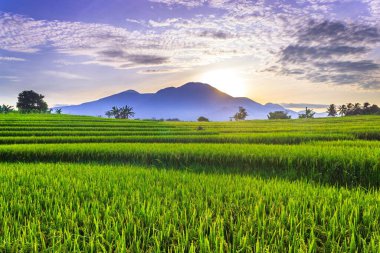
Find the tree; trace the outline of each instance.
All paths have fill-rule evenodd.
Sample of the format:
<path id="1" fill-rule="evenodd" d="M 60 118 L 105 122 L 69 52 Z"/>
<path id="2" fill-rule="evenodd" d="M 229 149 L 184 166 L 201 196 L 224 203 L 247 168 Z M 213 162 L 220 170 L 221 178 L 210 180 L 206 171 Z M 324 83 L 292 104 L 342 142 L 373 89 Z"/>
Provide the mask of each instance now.
<path id="1" fill-rule="evenodd" d="M 117 107 L 115 106 L 114 105 L 110 111 L 111 115 L 115 117 L 113 118 L 120 118 L 120 109 Z"/>
<path id="2" fill-rule="evenodd" d="M 13 106 L 11 106 L 3 104 L 3 105 L 0 106 L 0 113 L 4 113 L 4 114 L 14 111 Z"/>
<path id="3" fill-rule="evenodd" d="M 20 112 L 39 112 L 39 113 L 48 111 L 48 107 L 47 103 L 43 100 L 44 96 L 35 92 L 32 90 L 28 91 L 25 91 L 21 92 L 18 96 L 18 100 L 17 105 L 16 105 Z"/>
<path id="4" fill-rule="evenodd" d="M 105 115 L 109 118 L 113 116 L 114 118 L 119 119 L 128 119 L 134 116 L 136 114 L 133 112 L 133 108 L 126 105 L 127 106 L 121 107 L 119 108 L 115 106 L 110 110 L 105 113 Z"/>
<path id="5" fill-rule="evenodd" d="M 335 104 L 331 104 L 327 109 L 328 116 L 335 117 L 337 114 L 337 110 Z"/>
<path id="6" fill-rule="evenodd" d="M 314 118 L 315 112 L 311 109 L 309 109 L 306 107 L 305 113 L 299 114 L 299 118 L 301 119 L 302 118 Z"/>
<path id="7" fill-rule="evenodd" d="M 345 116 L 347 112 L 347 106 L 343 104 L 344 105 L 339 106 L 338 111 L 339 111 L 339 115 L 341 116 Z"/>
<path id="8" fill-rule="evenodd" d="M 248 114 L 245 108 L 244 108 L 240 106 L 239 109 L 239 110 L 233 117 L 236 121 L 245 120 L 248 115 Z"/>
<path id="9" fill-rule="evenodd" d="M 341 105 L 339 108 L 339 114 L 342 116 L 361 115 L 373 115 L 380 114 L 380 110 L 378 106 L 375 104 L 371 105 L 370 103 L 366 102 L 362 104 L 364 105 L 362 107 L 360 103 L 354 103 L 356 104 L 351 103 L 347 103 L 347 105 Z"/>
<path id="10" fill-rule="evenodd" d="M 209 119 L 203 116 L 201 116 L 196 120 L 199 122 L 209 122 Z"/>
<path id="11" fill-rule="evenodd" d="M 267 114 L 268 119 L 272 120 L 273 119 L 291 119 L 291 116 L 286 113 L 288 112 L 282 111 L 277 111 L 273 112 L 270 112 L 268 116 Z"/>
<path id="12" fill-rule="evenodd" d="M 56 114 L 62 114 L 62 109 L 60 108 L 58 109 L 56 109 Z"/>
<path id="13" fill-rule="evenodd" d="M 120 118 L 124 119 L 128 119 L 132 117 L 134 117 L 135 113 L 133 112 L 133 108 L 126 105 L 126 106 L 120 108 Z"/>
<path id="14" fill-rule="evenodd" d="M 112 112 L 110 111 L 108 111 L 104 114 L 109 118 L 113 117 L 112 116 Z"/>

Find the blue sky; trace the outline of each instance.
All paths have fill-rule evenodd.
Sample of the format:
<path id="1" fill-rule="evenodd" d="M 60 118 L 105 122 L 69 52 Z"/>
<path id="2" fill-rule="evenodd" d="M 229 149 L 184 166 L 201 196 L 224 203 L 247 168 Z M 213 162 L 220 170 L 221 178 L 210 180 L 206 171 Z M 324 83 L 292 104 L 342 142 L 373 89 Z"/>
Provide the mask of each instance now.
<path id="1" fill-rule="evenodd" d="M 32 89 L 45 95 L 50 106 L 57 104 L 76 104 L 131 89 L 143 92 L 154 92 L 163 87 L 178 86 L 190 81 L 201 81 L 206 82 L 234 96 L 245 96 L 262 103 L 271 102 L 293 104 L 316 104 L 316 108 L 328 103 L 363 102 L 380 103 L 380 1 L 376 0 L 161 0 L 68 0 L 62 1 L 40 0 L 0 0 L 0 103 L 14 104 L 18 93 L 23 90 Z"/>

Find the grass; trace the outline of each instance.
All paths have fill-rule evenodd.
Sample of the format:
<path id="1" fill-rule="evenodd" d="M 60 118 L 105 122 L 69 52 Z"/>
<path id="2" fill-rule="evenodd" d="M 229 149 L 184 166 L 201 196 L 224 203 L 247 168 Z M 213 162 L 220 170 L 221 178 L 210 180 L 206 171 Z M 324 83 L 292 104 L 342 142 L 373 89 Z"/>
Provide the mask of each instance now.
<path id="1" fill-rule="evenodd" d="M 171 122 L 116 120 L 91 117 L 60 115 L 0 115 L 0 237 L 0 252 L 274 252 L 380 252 L 380 116 L 367 116 L 305 120 L 293 120 L 229 122 Z"/>
<path id="2" fill-rule="evenodd" d="M 230 175 L 197 174 L 186 171 L 149 169 L 130 166 L 60 164 L 37 164 L 32 167 L 28 164 L 0 164 L 0 186 L 2 190 L 0 205 L 0 221 L 2 225 L 0 236 L 0 251 L 7 252 L 33 251 L 64 252 L 71 251 L 98 252 L 233 252 L 290 252 L 294 251 L 313 252 L 319 251 L 336 252 L 354 252 L 356 248 L 364 252 L 379 252 L 380 227 L 380 194 L 376 191 L 369 191 L 320 186 L 302 181 L 289 182 L 277 179 L 264 179 L 250 176 Z"/>

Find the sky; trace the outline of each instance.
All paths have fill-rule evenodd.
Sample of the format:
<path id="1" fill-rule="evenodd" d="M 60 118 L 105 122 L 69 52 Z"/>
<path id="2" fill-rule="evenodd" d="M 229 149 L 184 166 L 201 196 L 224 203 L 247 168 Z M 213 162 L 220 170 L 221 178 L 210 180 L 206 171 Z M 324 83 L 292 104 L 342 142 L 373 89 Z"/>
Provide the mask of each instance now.
<path id="1" fill-rule="evenodd" d="M 320 109 L 331 103 L 340 104 L 351 102 L 367 102 L 380 104 L 380 0 L 374 0 L 68 0 L 62 1 L 40 0 L 0 0 L 0 103 L 15 105 L 18 93 L 24 90 L 34 90 L 45 95 L 48 105 L 78 104 L 131 89 L 141 92 L 153 92 L 169 86 L 180 86 L 191 81 L 205 82 L 231 95 L 248 97 L 260 103 L 278 103 L 293 109 L 307 106 Z"/>

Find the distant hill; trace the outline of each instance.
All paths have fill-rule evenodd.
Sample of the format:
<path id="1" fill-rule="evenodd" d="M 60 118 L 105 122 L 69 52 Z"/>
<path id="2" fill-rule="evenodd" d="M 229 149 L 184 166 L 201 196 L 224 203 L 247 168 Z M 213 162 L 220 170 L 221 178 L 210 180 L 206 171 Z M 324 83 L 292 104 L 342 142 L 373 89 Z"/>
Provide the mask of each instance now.
<path id="1" fill-rule="evenodd" d="M 286 109 L 280 105 L 270 103 L 263 105 L 245 97 L 233 97 L 207 84 L 194 82 L 191 82 L 177 88 L 173 87 L 166 88 L 154 93 L 140 93 L 133 90 L 129 90 L 97 100 L 77 105 L 58 107 L 56 108 L 61 108 L 63 113 L 68 114 L 97 116 L 100 115 L 104 116 L 105 112 L 113 106 L 133 106 L 135 113 L 135 118 L 146 119 L 154 118 L 159 119 L 177 118 L 181 120 L 194 121 L 200 116 L 204 116 L 214 121 L 226 121 L 237 112 L 240 105 L 246 108 L 249 115 L 246 119 L 266 119 L 269 112 L 281 110 L 286 111 L 294 118 L 298 117 L 298 113 Z"/>

